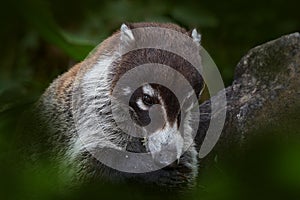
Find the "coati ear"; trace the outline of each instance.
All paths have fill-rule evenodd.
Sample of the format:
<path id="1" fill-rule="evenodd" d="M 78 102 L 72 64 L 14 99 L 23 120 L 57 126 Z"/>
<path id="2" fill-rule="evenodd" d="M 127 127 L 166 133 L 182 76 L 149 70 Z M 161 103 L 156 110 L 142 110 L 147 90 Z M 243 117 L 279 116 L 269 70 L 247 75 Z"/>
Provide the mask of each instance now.
<path id="1" fill-rule="evenodd" d="M 132 31 L 127 25 L 123 23 L 121 26 L 120 31 L 121 31 L 121 35 L 120 40 L 121 38 L 122 43 L 126 43 L 127 44 L 135 40 L 134 36 L 133 35 Z"/>
<path id="2" fill-rule="evenodd" d="M 194 42 L 198 45 L 200 45 L 201 41 L 201 34 L 198 33 L 196 29 L 193 29 L 191 34 L 191 38 L 192 37 Z"/>
<path id="3" fill-rule="evenodd" d="M 135 39 L 132 30 L 126 24 L 122 24 L 120 30 L 120 52 L 123 53 L 124 53 L 130 50 L 133 46 Z"/>

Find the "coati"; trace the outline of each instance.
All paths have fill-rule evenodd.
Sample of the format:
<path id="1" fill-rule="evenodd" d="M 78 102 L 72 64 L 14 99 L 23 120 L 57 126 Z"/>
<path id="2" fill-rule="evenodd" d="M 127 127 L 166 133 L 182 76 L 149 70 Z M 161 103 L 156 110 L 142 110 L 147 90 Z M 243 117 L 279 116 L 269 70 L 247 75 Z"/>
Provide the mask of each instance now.
<path id="1" fill-rule="evenodd" d="M 38 117 L 46 127 L 45 140 L 51 143 L 48 149 L 52 157 L 74 173 L 73 177 L 75 182 L 98 180 L 117 182 L 131 181 L 171 187 L 178 187 L 192 184 L 197 174 L 198 167 L 197 160 L 197 153 L 193 143 L 192 128 L 189 124 L 191 120 L 191 111 L 187 109 L 183 111 L 182 107 L 175 94 L 167 87 L 157 83 L 145 82 L 136 89 L 130 88 L 125 85 L 121 86 L 122 91 L 120 95 L 129 95 L 129 102 L 119 103 L 126 107 L 118 110 L 115 114 L 122 116 L 124 111 L 130 114 L 124 120 L 131 119 L 135 127 L 140 127 L 141 133 L 140 137 L 126 133 L 119 127 L 112 113 L 113 101 L 113 91 L 119 81 L 127 72 L 145 64 L 153 64 L 151 72 L 162 65 L 168 66 L 178 72 L 188 81 L 197 97 L 201 94 L 204 84 L 202 76 L 189 61 L 172 52 L 161 49 L 150 48 L 134 48 L 138 39 L 145 41 L 157 39 L 155 31 L 148 37 L 148 32 L 133 32 L 137 29 L 144 29 L 149 27 L 164 29 L 166 38 L 164 42 L 168 45 L 174 45 L 179 39 L 173 35 L 174 31 L 192 39 L 193 44 L 179 43 L 180 51 L 194 55 L 199 55 L 200 34 L 195 30 L 188 31 L 174 24 L 168 23 L 132 23 L 122 25 L 121 29 L 105 40 L 82 62 L 74 66 L 67 72 L 57 78 L 44 93 L 36 105 Z M 150 157 L 160 168 L 143 172 L 123 171 L 109 166 L 96 156 L 100 153 L 106 159 L 110 159 L 109 163 L 113 162 L 117 165 L 128 165 L 122 161 L 116 160 L 115 155 L 109 152 L 121 151 L 135 153 L 149 153 Z M 164 70 L 155 75 L 161 79 L 165 79 L 181 91 L 182 84 L 178 78 L 171 76 L 168 70 Z M 151 122 L 151 107 L 159 105 L 161 109 L 155 110 L 160 113 L 158 123 L 153 129 L 145 129 Z M 143 160 L 131 159 L 128 163 L 138 167 L 144 165 Z M 185 108 L 191 108 L 195 102 L 185 101 Z M 187 98 L 191 95 L 182 90 L 183 96 Z M 166 151 L 162 151 L 166 147 L 171 147 Z"/>

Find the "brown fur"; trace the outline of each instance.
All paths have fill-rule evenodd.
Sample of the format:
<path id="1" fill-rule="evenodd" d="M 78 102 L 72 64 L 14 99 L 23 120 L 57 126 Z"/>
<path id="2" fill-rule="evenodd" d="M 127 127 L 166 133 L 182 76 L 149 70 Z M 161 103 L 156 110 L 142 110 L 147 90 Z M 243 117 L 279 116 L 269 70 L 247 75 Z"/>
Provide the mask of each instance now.
<path id="1" fill-rule="evenodd" d="M 78 89 L 76 84 L 82 84 L 83 77 L 88 71 L 94 67 L 102 56 L 109 56 L 118 50 L 120 43 L 120 32 L 118 31 L 105 40 L 83 61 L 75 65 L 67 72 L 57 78 L 50 86 L 43 95 L 39 103 L 37 104 L 44 120 L 53 132 L 49 139 L 58 149 L 59 154 L 57 155 L 58 159 L 65 159 L 61 156 L 68 150 L 68 146 L 74 137 L 78 137 L 74 129 L 73 108 L 71 103 L 74 92 L 74 88 Z M 110 73 L 113 77 L 113 81 L 110 86 L 110 90 L 114 85 L 125 72 L 134 67 L 146 63 L 158 63 L 170 66 L 181 73 L 191 84 L 198 95 L 203 87 L 203 81 L 191 64 L 170 52 L 152 49 L 141 49 L 122 56 L 122 60 L 113 62 L 114 70 Z M 147 174 L 132 175 L 132 177 L 138 177 L 147 180 L 148 175 L 153 182 L 162 179 L 160 184 L 176 184 L 170 182 L 173 175 L 179 175 L 176 173 L 183 173 L 184 180 L 177 180 L 181 183 L 185 183 L 194 179 L 196 172 L 197 165 L 195 155 L 194 149 L 182 160 L 190 165 L 188 169 L 184 166 L 181 166 L 180 171 L 159 171 Z M 98 161 L 84 151 L 85 157 L 77 159 L 82 163 L 70 163 L 70 165 L 80 165 L 78 174 L 79 178 L 84 177 L 87 172 L 83 172 L 85 168 L 89 169 L 96 174 L 107 175 L 112 177 L 117 176 L 129 177 L 130 175 L 123 175 L 119 172 L 114 172 L 110 169 L 104 169 L 106 167 L 98 163 Z M 152 27 L 160 27 L 175 30 L 189 36 L 191 32 L 186 31 L 185 29 L 173 24 L 167 23 L 135 23 L 131 24 L 127 24 L 129 28 Z M 177 111 L 169 115 L 173 121 L 178 114 Z M 170 102 L 170 106 L 179 104 Z M 169 39 L 172 41 L 172 34 Z M 161 76 L 168 76 L 168 73 Z M 85 166 L 90 165 L 89 168 Z"/>

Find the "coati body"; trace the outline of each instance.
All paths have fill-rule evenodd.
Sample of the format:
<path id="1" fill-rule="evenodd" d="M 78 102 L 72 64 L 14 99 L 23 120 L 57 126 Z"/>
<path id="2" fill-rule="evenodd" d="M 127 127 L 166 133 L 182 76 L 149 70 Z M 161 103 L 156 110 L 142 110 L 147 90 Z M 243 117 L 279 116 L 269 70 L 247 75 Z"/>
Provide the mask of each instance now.
<path id="1" fill-rule="evenodd" d="M 151 23 L 134 23 L 121 26 L 121 30 L 102 42 L 87 59 L 73 67 L 67 72 L 56 79 L 45 92 L 37 104 L 39 115 L 43 122 L 47 127 L 47 139 L 52 145 L 51 151 L 54 159 L 62 163 L 74 172 L 75 181 L 98 180 L 106 180 L 117 182 L 130 180 L 146 183 L 176 187 L 192 183 L 197 174 L 198 167 L 197 160 L 197 153 L 193 144 L 188 147 L 186 152 L 181 152 L 186 140 L 181 137 L 172 148 L 176 151 L 176 161 L 158 170 L 144 173 L 131 173 L 119 171 L 104 164 L 93 156 L 93 152 L 101 151 L 107 148 L 139 153 L 151 152 L 153 159 L 162 164 L 170 158 L 154 154 L 155 150 L 163 148 L 164 144 L 160 137 L 145 142 L 142 138 L 134 137 L 123 132 L 118 128 L 111 114 L 111 100 L 112 90 L 120 78 L 129 70 L 146 63 L 157 63 L 169 66 L 179 72 L 188 80 L 198 98 L 203 88 L 203 80 L 201 76 L 188 61 L 172 53 L 158 49 L 148 48 L 133 50 L 121 56 L 120 47 L 129 43 L 134 43 L 135 36 L 131 30 L 136 28 L 151 27 L 158 27 L 173 30 L 192 38 L 195 42 L 195 46 L 199 45 L 200 36 L 196 31 L 190 32 L 174 24 Z M 172 135 L 178 132 L 177 128 L 181 125 L 179 118 L 183 116 L 188 135 L 191 128 L 188 123 L 189 114 L 182 112 L 175 95 L 164 86 L 153 83 L 146 83 L 133 92 L 130 88 L 124 87 L 124 95 L 132 95 L 128 106 L 131 117 L 137 125 L 143 127 L 150 123 L 149 109 L 153 105 L 158 104 L 162 106 L 162 125 L 157 127 L 153 132 Z M 94 131 L 97 137 L 90 136 L 83 139 L 84 145 L 79 135 L 85 138 L 85 131 Z M 74 104 L 77 98 L 80 98 L 79 106 Z M 189 49 L 189 46 L 182 46 L 182 50 Z M 166 78 L 169 74 L 159 74 Z M 168 35 L 171 42 L 173 35 Z M 192 140 L 192 136 L 189 136 L 188 140 Z M 97 133 L 100 129 L 105 131 Z M 75 120 L 74 114 L 77 116 Z"/>

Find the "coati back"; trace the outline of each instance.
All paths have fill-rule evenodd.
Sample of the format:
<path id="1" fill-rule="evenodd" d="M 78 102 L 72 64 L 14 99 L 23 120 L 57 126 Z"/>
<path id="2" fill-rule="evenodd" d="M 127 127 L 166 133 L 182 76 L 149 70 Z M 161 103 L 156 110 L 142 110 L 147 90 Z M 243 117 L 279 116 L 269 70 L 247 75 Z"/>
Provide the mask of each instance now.
<path id="1" fill-rule="evenodd" d="M 166 67 L 154 76 L 159 79 L 165 80 L 182 92 L 185 99 L 184 110 L 175 93 L 165 86 L 157 83 L 146 81 L 137 88 L 132 88 L 128 85 L 122 85 L 118 95 L 128 98 L 129 102 L 123 102 L 114 96 L 113 92 L 122 78 L 130 71 L 135 69 L 139 66 L 150 64 L 149 72 L 143 71 L 142 73 L 151 73 L 162 66 L 167 66 L 179 73 L 188 81 L 197 99 L 201 93 L 204 85 L 202 77 L 189 61 L 172 52 L 161 49 L 151 48 L 136 48 L 137 40 L 144 41 L 159 39 L 147 32 L 147 27 L 164 29 L 165 43 L 171 46 L 179 42 L 181 52 L 190 52 L 193 48 L 193 55 L 198 55 L 200 36 L 195 30 L 188 31 L 174 24 L 154 23 L 135 23 L 131 24 L 123 24 L 120 30 L 104 41 L 82 62 L 74 66 L 67 72 L 57 78 L 43 94 L 36 106 L 39 118 L 47 127 L 46 140 L 51 143 L 51 154 L 54 160 L 62 163 L 74 172 L 74 181 L 79 182 L 93 180 L 108 180 L 114 182 L 126 181 L 131 180 L 146 183 L 175 187 L 193 183 L 198 171 L 197 158 L 197 153 L 194 146 L 192 133 L 193 129 L 190 125 L 192 119 L 191 110 L 195 102 L 185 100 L 192 96 L 184 88 L 179 76 L 172 75 Z M 114 164 L 126 167 L 129 162 L 134 167 L 142 166 L 145 161 L 126 157 L 130 162 L 118 160 L 109 152 L 122 152 L 129 152 L 137 154 L 148 153 L 155 165 L 162 167 L 156 169 L 142 172 L 134 172 L 124 171 L 110 167 Z M 118 126 L 126 120 L 131 120 L 133 124 L 129 132 L 136 132 L 136 135 L 126 133 Z M 177 32 L 188 37 L 193 41 L 192 45 L 181 43 L 173 32 Z M 158 114 L 153 118 L 153 108 L 159 104 Z M 109 159 L 108 164 L 99 159 L 99 155 Z M 156 120 L 157 124 L 149 130 L 147 126 Z M 135 28 L 142 30 L 139 35 L 134 32 Z M 116 114 L 120 121 L 116 121 Z"/>

